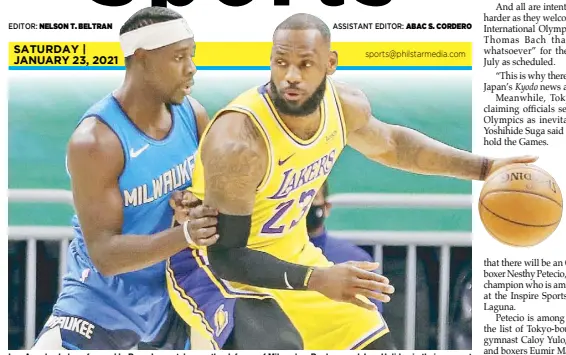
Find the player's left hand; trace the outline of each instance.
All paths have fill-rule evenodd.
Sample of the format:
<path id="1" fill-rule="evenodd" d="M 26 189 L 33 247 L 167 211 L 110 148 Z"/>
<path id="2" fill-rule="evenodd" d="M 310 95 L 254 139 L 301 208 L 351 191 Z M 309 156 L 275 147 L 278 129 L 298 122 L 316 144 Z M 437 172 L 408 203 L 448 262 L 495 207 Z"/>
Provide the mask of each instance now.
<path id="1" fill-rule="evenodd" d="M 170 205 L 174 211 L 175 219 L 180 225 L 188 221 L 187 228 L 193 242 L 198 246 L 209 246 L 215 243 L 219 237 L 216 231 L 217 219 L 217 211 L 210 207 L 206 206 L 189 191 L 174 191 L 170 200 Z"/>
<path id="2" fill-rule="evenodd" d="M 174 211 L 175 220 L 180 224 L 182 224 L 188 220 L 189 220 L 191 210 L 202 203 L 202 202 L 195 197 L 190 191 L 184 190 L 186 191 L 175 191 L 173 192 L 169 201 L 170 206 Z"/>
<path id="3" fill-rule="evenodd" d="M 506 158 L 494 159 L 492 164 L 487 173 L 486 176 L 487 177 L 497 170 L 507 165 L 514 164 L 526 164 L 533 163 L 538 160 L 538 156 L 526 155 L 522 156 Z"/>

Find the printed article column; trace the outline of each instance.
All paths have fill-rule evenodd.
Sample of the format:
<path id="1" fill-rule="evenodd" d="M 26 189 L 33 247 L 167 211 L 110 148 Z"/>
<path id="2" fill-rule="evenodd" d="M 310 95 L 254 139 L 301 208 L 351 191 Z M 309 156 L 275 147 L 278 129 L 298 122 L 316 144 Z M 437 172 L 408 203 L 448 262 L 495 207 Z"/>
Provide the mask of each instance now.
<path id="1" fill-rule="evenodd" d="M 549 1 L 485 2 L 475 44 L 474 79 L 474 151 L 495 158 L 528 155 L 539 156 L 538 160 L 530 165 L 521 164 L 493 172 L 485 181 L 474 184 L 474 264 L 477 268 L 476 277 L 474 340 L 474 350 L 486 354 L 566 354 L 566 239 L 564 226 L 560 223 L 562 216 L 562 193 L 559 187 L 566 188 L 566 145 L 564 134 L 566 119 L 566 3 Z"/>

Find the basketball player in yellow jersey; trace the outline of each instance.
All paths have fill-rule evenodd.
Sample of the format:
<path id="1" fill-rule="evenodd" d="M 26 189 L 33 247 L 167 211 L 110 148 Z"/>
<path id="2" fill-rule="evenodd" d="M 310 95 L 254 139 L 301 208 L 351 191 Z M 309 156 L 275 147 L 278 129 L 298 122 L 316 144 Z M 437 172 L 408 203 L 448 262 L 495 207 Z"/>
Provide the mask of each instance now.
<path id="1" fill-rule="evenodd" d="M 238 97 L 216 115 L 204 135 L 195 165 L 192 191 L 205 205 L 218 209 L 217 223 L 218 241 L 206 249 L 188 251 L 229 303 L 236 299 L 233 313 L 222 313 L 223 324 L 232 325 L 232 334 L 223 349 L 291 349 L 324 350 L 358 349 L 377 350 L 394 348 L 386 323 L 366 298 L 374 298 L 386 302 L 393 290 L 385 278 L 371 272 L 372 264 L 332 264 L 309 242 L 304 218 L 313 198 L 347 144 L 374 161 L 395 168 L 421 174 L 440 175 L 471 180 L 482 180 L 493 170 L 510 163 L 536 161 L 532 156 L 497 160 L 479 156 L 444 145 L 413 130 L 380 122 L 372 115 L 369 101 L 361 91 L 346 84 L 333 82 L 329 77 L 336 69 L 338 57 L 330 48 L 330 30 L 319 18 L 305 14 L 297 14 L 282 22 L 274 32 L 271 59 L 271 80 L 269 84 L 253 88 Z M 183 260 L 171 258 L 170 271 L 175 277 L 169 280 L 173 303 L 184 319 L 189 319 L 179 299 L 191 285 L 182 279 Z M 214 323 L 207 326 L 214 338 Z M 222 305 L 217 308 L 225 312 L 229 308 Z"/>

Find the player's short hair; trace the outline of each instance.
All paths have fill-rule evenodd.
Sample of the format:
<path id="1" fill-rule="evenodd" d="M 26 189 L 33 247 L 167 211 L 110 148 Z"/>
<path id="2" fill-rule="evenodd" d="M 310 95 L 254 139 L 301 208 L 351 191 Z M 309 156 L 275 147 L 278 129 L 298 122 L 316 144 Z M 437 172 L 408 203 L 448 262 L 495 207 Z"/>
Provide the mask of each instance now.
<path id="1" fill-rule="evenodd" d="M 168 8 L 162 7 L 147 7 L 140 10 L 133 14 L 123 25 L 120 30 L 120 35 L 152 24 L 164 22 L 179 19 L 183 17 L 175 11 Z"/>
<path id="2" fill-rule="evenodd" d="M 289 17 L 279 24 L 275 29 L 274 34 L 280 30 L 309 30 L 314 29 L 318 31 L 326 42 L 330 44 L 331 38 L 331 32 L 329 28 L 324 21 L 317 17 L 313 15 L 305 13 L 298 13 Z"/>
<path id="3" fill-rule="evenodd" d="M 140 10 L 133 14 L 122 26 L 119 33 L 121 35 L 153 24 L 175 20 L 182 18 L 180 14 L 173 10 L 163 7 L 147 7 Z M 127 67 L 130 60 L 131 56 L 125 59 Z"/>

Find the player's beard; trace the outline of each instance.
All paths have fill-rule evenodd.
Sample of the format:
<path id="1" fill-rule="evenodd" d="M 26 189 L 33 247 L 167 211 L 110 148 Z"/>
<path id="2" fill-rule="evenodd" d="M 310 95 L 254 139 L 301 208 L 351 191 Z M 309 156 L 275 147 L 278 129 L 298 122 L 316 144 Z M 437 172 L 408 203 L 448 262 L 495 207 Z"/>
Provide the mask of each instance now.
<path id="1" fill-rule="evenodd" d="M 303 103 L 298 105 L 289 102 L 281 95 L 272 79 L 270 81 L 271 98 L 275 107 L 280 114 L 299 117 L 307 116 L 313 113 L 318 109 L 326 91 L 326 77 L 324 77 L 322 81 L 313 94 Z"/>

